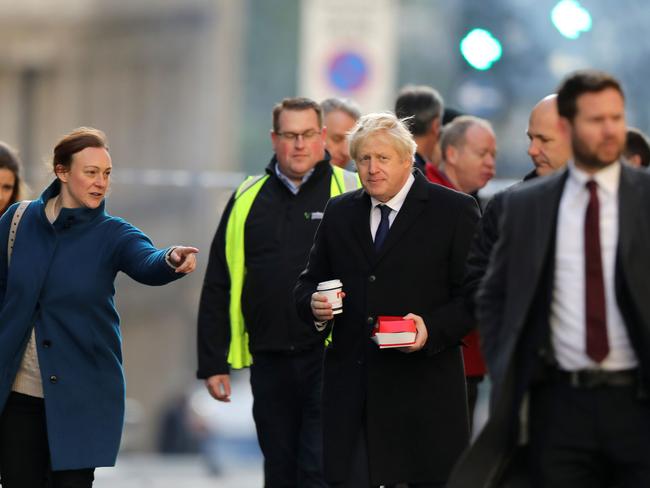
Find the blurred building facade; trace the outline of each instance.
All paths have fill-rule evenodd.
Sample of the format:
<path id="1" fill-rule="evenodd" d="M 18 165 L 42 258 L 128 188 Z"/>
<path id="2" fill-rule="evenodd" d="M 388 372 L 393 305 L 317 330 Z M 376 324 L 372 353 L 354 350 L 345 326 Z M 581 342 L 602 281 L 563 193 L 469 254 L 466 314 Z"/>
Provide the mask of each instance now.
<path id="1" fill-rule="evenodd" d="M 81 125 L 97 127 L 107 132 L 114 166 L 114 182 L 108 201 L 109 212 L 123 217 L 142 228 L 160 247 L 181 242 L 200 246 L 206 259 L 211 235 L 240 165 L 238 138 L 244 3 L 227 0 L 141 0 L 137 1 L 65 0 L 54 2 L 42 0 L 2 1 L 0 10 L 0 138 L 20 150 L 33 199 L 52 177 L 48 160 L 55 142 L 64 134 Z M 125 437 L 126 448 L 152 448 L 158 415 L 164 402 L 191 383 L 194 375 L 195 313 L 203 270 L 160 290 L 142 286 L 123 276 L 118 279 L 116 301 L 121 314 L 128 396 L 142 407 L 129 410 L 143 413 Z"/>

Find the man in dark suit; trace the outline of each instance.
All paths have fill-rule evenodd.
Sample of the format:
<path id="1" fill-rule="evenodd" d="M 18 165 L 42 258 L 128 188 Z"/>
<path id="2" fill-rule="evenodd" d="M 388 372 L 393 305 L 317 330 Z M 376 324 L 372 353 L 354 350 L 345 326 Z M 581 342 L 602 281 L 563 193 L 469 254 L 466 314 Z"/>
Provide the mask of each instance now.
<path id="1" fill-rule="evenodd" d="M 460 340 L 474 324 L 463 300 L 462 285 L 465 259 L 478 216 L 478 207 L 471 197 L 427 182 L 423 175 L 412 167 L 415 144 L 405 125 L 389 113 L 362 116 L 351 137 L 351 154 L 356 163 L 364 189 L 330 200 L 316 236 L 307 267 L 299 278 L 295 292 L 300 315 L 320 326 L 333 321 L 332 344 L 327 348 L 324 369 L 323 402 L 325 476 L 330 485 L 357 488 L 405 482 L 411 486 L 444 487 L 452 466 L 468 442 L 468 420 Z M 417 333 L 415 344 L 399 349 L 380 349 L 369 339 L 378 315 L 406 316 L 416 321 Z M 315 293 L 318 282 L 341 279 L 345 296 L 342 313 L 333 320 L 332 307 L 321 293 Z"/>
<path id="2" fill-rule="evenodd" d="M 650 407 L 646 396 L 650 385 L 650 308 L 646 293 L 650 286 L 648 248 L 650 244 L 650 176 L 620 163 L 626 132 L 623 91 L 617 80 L 602 72 L 586 71 L 571 74 L 558 89 L 558 108 L 564 129 L 570 134 L 574 158 L 566 169 L 509 193 L 505 199 L 501 233 L 479 296 L 478 314 L 485 355 L 494 385 L 495 408 L 485 429 L 455 470 L 450 487 L 497 486 L 515 446 L 528 438 L 528 452 L 524 460 L 525 472 L 532 486 L 557 488 L 640 487 L 650 486 Z M 520 428 L 519 418 L 527 419 L 527 430 Z"/>

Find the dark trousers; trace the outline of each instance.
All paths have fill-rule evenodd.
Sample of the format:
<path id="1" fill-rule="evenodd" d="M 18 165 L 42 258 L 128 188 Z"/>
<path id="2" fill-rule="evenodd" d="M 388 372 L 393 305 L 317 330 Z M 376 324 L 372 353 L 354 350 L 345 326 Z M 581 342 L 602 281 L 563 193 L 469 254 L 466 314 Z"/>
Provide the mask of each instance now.
<path id="1" fill-rule="evenodd" d="M 602 386 L 594 388 L 579 388 L 563 383 L 552 382 L 536 386 L 531 390 L 529 422 L 530 431 L 530 458 L 531 478 L 536 488 L 631 488 L 650 487 L 650 407 L 647 402 L 639 402 L 636 386 Z"/>
<path id="2" fill-rule="evenodd" d="M 284 487 L 326 487 L 323 477 L 322 462 L 322 435 L 321 406 L 323 347 L 319 346 L 296 354 L 273 353 L 254 353 L 250 379 L 254 401 L 253 412 L 259 444 L 264 457 L 265 486 L 269 488 Z"/>
<path id="3" fill-rule="evenodd" d="M 13 392 L 9 396 L 0 418 L 0 475 L 3 488 L 92 488 L 94 477 L 94 469 L 87 469 L 60 471 L 52 471 L 50 467 L 50 456 L 46 428 L 44 400 Z"/>

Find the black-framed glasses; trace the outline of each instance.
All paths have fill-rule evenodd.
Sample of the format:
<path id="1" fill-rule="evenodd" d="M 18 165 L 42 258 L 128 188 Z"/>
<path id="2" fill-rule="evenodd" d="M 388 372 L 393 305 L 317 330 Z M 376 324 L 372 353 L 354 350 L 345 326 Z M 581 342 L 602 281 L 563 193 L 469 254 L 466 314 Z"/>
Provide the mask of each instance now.
<path id="1" fill-rule="evenodd" d="M 283 139 L 290 142 L 294 142 L 300 138 L 304 141 L 311 141 L 320 135 L 322 131 L 317 131 L 312 129 L 301 133 L 289 132 L 277 132 L 276 134 Z"/>

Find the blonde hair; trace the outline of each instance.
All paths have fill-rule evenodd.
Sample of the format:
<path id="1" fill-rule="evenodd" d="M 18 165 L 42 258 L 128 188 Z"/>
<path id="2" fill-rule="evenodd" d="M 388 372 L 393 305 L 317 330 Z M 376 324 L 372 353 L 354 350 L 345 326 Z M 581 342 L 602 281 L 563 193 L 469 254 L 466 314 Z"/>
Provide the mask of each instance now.
<path id="1" fill-rule="evenodd" d="M 386 134 L 391 138 L 395 148 L 401 158 L 413 160 L 417 147 L 412 135 L 403 120 L 398 119 L 392 112 L 381 112 L 379 113 L 372 113 L 362 116 L 349 134 L 349 140 L 350 154 L 353 160 L 357 161 L 359 149 L 368 137 L 379 132 Z"/>

